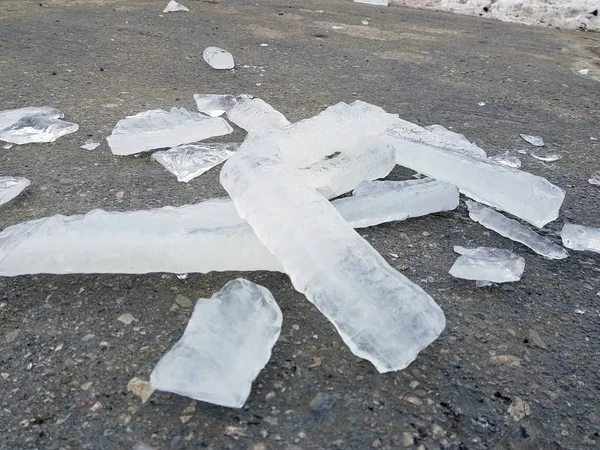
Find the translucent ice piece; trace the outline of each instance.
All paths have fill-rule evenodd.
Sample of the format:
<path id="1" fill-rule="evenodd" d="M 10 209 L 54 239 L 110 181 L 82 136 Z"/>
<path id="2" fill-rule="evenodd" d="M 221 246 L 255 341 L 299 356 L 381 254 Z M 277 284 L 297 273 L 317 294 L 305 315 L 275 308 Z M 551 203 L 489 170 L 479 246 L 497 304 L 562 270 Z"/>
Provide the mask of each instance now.
<path id="1" fill-rule="evenodd" d="M 383 257 L 356 233 L 324 197 L 303 183 L 297 171 L 276 157 L 264 156 L 277 153 L 277 149 L 265 148 L 261 139 L 257 139 L 227 161 L 221 171 L 221 182 L 232 198 L 237 210 L 248 222 L 260 240 L 278 259 L 297 290 L 305 295 L 334 325 L 353 353 L 372 362 L 380 373 L 403 369 L 414 360 L 418 353 L 438 337 L 445 325 L 444 313 L 429 295 L 387 264 Z M 342 141 L 346 136 L 337 136 Z"/>
<path id="2" fill-rule="evenodd" d="M 261 99 L 257 98 L 239 97 L 235 106 L 227 111 L 227 116 L 229 120 L 245 130 L 250 134 L 260 134 L 264 132 L 290 125 L 290 122 L 279 112 L 270 105 Z"/>
<path id="3" fill-rule="evenodd" d="M 233 131 L 230 125 L 222 118 L 211 118 L 195 112 L 189 112 L 184 108 L 174 108 L 167 112 L 160 109 L 142 112 L 119 121 L 107 140 L 113 154 L 122 155 L 129 155 L 154 149 L 172 147 L 183 144 L 199 141 L 216 136 L 226 135 Z"/>
<path id="4" fill-rule="evenodd" d="M 398 123 L 387 132 L 396 150 L 397 163 L 434 178 L 456 185 L 462 193 L 473 199 L 510 213 L 540 227 L 557 218 L 560 207 L 566 193 L 543 178 L 515 169 L 498 164 L 472 154 L 446 141 L 414 124 L 398 119 Z"/>
<path id="5" fill-rule="evenodd" d="M 542 137 L 538 136 L 534 136 L 530 135 L 520 134 L 520 137 L 524 140 L 532 145 L 537 147 L 541 147 L 545 145 L 545 144 Z"/>
<path id="6" fill-rule="evenodd" d="M 489 157 L 490 160 L 499 164 L 514 168 L 520 168 L 522 164 L 520 159 L 507 153 L 503 153 L 505 154 L 500 154 Z"/>
<path id="7" fill-rule="evenodd" d="M 548 162 L 553 162 L 562 159 L 562 156 L 557 154 L 539 155 L 538 155 L 531 151 L 530 155 L 534 158 L 541 161 Z"/>
<path id="8" fill-rule="evenodd" d="M 495 282 L 496 283 L 519 281 L 524 270 L 525 262 L 523 258 L 508 250 L 485 247 L 480 247 L 472 249 L 455 246 L 454 250 L 461 255 L 456 261 L 448 273 L 455 277 L 470 280 Z"/>
<path id="9" fill-rule="evenodd" d="M 7 203 L 18 195 L 27 187 L 32 183 L 26 178 L 19 177 L 5 176 L 0 176 L 0 205 Z"/>
<path id="10" fill-rule="evenodd" d="M 203 53 L 203 58 L 212 68 L 217 69 L 232 69 L 234 66 L 234 61 L 233 57 L 230 53 L 223 49 L 216 47 L 207 47 Z"/>
<path id="11" fill-rule="evenodd" d="M 564 246 L 577 251 L 590 251 L 600 253 L 600 228 L 595 228 L 571 224 L 565 224 L 561 233 L 561 238 Z"/>
<path id="12" fill-rule="evenodd" d="M 354 0 L 355 3 L 360 3 L 373 5 L 382 6 L 388 6 L 388 0 Z"/>
<path id="13" fill-rule="evenodd" d="M 217 405 L 241 409 L 249 396 L 252 383 L 271 357 L 271 351 L 280 334 L 282 322 L 282 313 L 271 293 L 265 288 L 244 279 L 239 278 L 229 282 L 209 299 L 199 299 L 182 337 L 169 352 L 162 357 L 152 372 L 150 379 L 153 389 L 175 393 Z"/>
<path id="14" fill-rule="evenodd" d="M 493 285 L 493 283 L 488 281 L 481 280 L 477 280 L 476 283 L 476 287 L 480 288 L 481 287 L 488 287 Z"/>
<path id="15" fill-rule="evenodd" d="M 189 11 L 189 9 L 181 4 L 180 4 L 173 0 L 171 0 L 167 5 L 163 11 L 163 13 L 174 12 L 180 12 Z"/>
<path id="16" fill-rule="evenodd" d="M 52 117 L 41 115 L 28 115 L 23 117 L 11 125 L 5 128 L 0 130 L 0 140 L 9 142 L 20 145 L 30 143 L 43 143 L 54 142 L 60 137 L 77 131 L 79 128 L 78 124 L 68 122 Z"/>
<path id="17" fill-rule="evenodd" d="M 90 151 L 95 149 L 101 145 L 100 143 L 96 142 L 88 142 L 81 146 L 80 147 L 81 149 L 88 150 Z"/>
<path id="18" fill-rule="evenodd" d="M 469 215 L 471 219 L 509 239 L 523 244 L 539 254 L 549 259 L 563 259 L 568 257 L 568 252 L 562 247 L 554 243 L 549 239 L 537 233 L 521 224 L 517 221 L 506 217 L 500 213 L 471 201 L 466 201 L 469 211 Z"/>
<path id="19" fill-rule="evenodd" d="M 199 143 L 197 144 L 186 144 L 164 151 L 160 151 L 153 153 L 152 157 L 155 159 L 170 172 L 175 175 L 180 182 L 188 182 L 195 178 L 229 158 L 239 147 L 239 143 Z"/>
<path id="20" fill-rule="evenodd" d="M 55 108 L 47 107 L 24 107 L 22 108 L 0 111 L 0 130 L 9 127 L 23 118 L 29 116 L 43 116 L 52 119 L 64 118 L 64 114 Z"/>
<path id="21" fill-rule="evenodd" d="M 194 97 L 197 107 L 199 111 L 212 117 L 217 117 L 222 115 L 233 107 L 238 103 L 235 97 L 231 95 L 207 94 L 195 94 Z"/>
<path id="22" fill-rule="evenodd" d="M 487 156 L 485 151 L 477 146 L 473 144 L 462 134 L 454 132 L 449 130 L 443 126 L 439 125 L 432 125 L 424 127 L 424 128 L 429 131 L 462 148 L 472 153 L 482 157 L 486 157 Z"/>
<path id="23" fill-rule="evenodd" d="M 458 188 L 450 184 L 429 179 L 429 182 L 421 183 L 404 184 L 400 188 L 392 183 L 407 183 L 383 181 L 363 182 L 357 189 L 362 194 L 336 200 L 335 206 L 342 216 L 356 228 L 368 227 L 382 223 L 416 217 L 438 212 L 452 210 L 458 206 L 459 200 Z M 363 193 L 369 189 L 372 193 Z"/>

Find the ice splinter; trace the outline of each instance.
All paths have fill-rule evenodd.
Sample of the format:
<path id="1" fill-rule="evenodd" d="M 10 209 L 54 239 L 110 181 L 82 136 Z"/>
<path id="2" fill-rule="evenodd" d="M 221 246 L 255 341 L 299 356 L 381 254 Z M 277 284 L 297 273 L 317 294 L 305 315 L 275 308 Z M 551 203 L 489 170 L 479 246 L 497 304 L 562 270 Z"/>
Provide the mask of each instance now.
<path id="1" fill-rule="evenodd" d="M 456 261 L 449 272 L 453 276 L 459 278 L 478 281 L 478 287 L 487 285 L 484 281 L 498 283 L 519 281 L 526 265 L 523 258 L 508 250 L 485 247 L 480 247 L 471 249 L 455 246 L 453 250 L 461 255 Z"/>

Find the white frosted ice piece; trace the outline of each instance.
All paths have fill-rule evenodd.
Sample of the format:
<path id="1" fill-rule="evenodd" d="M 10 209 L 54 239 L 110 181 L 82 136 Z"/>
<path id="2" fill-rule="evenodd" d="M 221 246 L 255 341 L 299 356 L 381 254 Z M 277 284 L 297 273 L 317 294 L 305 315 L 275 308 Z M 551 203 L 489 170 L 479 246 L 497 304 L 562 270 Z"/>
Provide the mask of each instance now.
<path id="1" fill-rule="evenodd" d="M 152 157 L 155 159 L 170 172 L 175 175 L 180 182 L 188 182 L 195 178 L 229 158 L 239 147 L 239 143 L 198 143 L 196 144 L 186 144 L 164 151 L 160 151 L 153 153 Z"/>
<path id="2" fill-rule="evenodd" d="M 107 141 L 114 155 L 130 155 L 154 149 L 172 147 L 183 144 L 200 141 L 206 139 L 231 133 L 234 129 L 221 117 L 212 118 L 195 112 L 189 112 L 184 108 L 173 107 L 169 112 L 159 109 L 142 112 L 119 121 Z"/>
<path id="3" fill-rule="evenodd" d="M 519 170 L 501 165 L 466 151 L 461 147 L 452 144 L 415 124 L 398 119 L 396 124 L 387 131 L 396 152 L 397 164 L 407 167 L 436 179 L 456 185 L 462 193 L 475 200 L 508 212 L 539 227 L 557 218 L 560 207 L 564 199 L 565 192 L 545 179 Z"/>
<path id="4" fill-rule="evenodd" d="M 485 227 L 498 233 L 503 236 L 520 243 L 528 247 L 538 254 L 550 259 L 563 259 L 568 257 L 568 252 L 562 247 L 554 243 L 549 239 L 538 234 L 529 228 L 521 224 L 517 221 L 506 217 L 500 213 L 471 201 L 466 201 L 469 211 L 470 218 Z"/>
<path id="5" fill-rule="evenodd" d="M 454 250 L 461 255 L 456 261 L 449 272 L 454 277 L 468 280 L 483 281 L 498 283 L 519 281 L 524 270 L 525 262 L 523 258 L 508 250 L 485 247 L 480 247 L 471 249 L 455 246 Z"/>
<path id="6" fill-rule="evenodd" d="M 222 115 L 236 105 L 237 101 L 235 97 L 231 95 L 209 94 L 195 94 L 194 97 L 197 107 L 199 111 L 212 117 L 217 117 Z"/>
<path id="7" fill-rule="evenodd" d="M 520 137 L 524 140 L 532 145 L 537 147 L 541 147 L 545 145 L 545 144 L 542 137 L 538 136 L 534 136 L 530 135 L 520 134 Z"/>
<path id="8" fill-rule="evenodd" d="M 64 121 L 54 117 L 54 115 L 47 116 L 43 115 L 27 115 L 5 128 L 0 130 L 0 140 L 20 145 L 31 143 L 47 143 L 56 141 L 60 137 L 75 132 L 79 129 L 78 125 L 74 123 Z"/>
<path id="9" fill-rule="evenodd" d="M 81 146 L 80 147 L 80 148 L 86 150 L 90 150 L 88 151 L 94 150 L 100 146 L 101 144 L 97 142 L 88 142 Z"/>
<path id="10" fill-rule="evenodd" d="M 561 238 L 564 246 L 577 251 L 590 251 L 600 253 L 600 228 L 595 228 L 572 224 L 565 224 L 561 233 Z"/>
<path id="11" fill-rule="evenodd" d="M 171 0 L 167 5 L 163 11 L 163 13 L 174 12 L 182 12 L 189 11 L 189 9 L 183 5 L 173 0 Z"/>
<path id="12" fill-rule="evenodd" d="M 388 6 L 388 0 L 354 0 L 355 3 L 360 3 L 373 5 L 380 6 Z"/>
<path id="13" fill-rule="evenodd" d="M 467 151 L 482 157 L 486 157 L 487 156 L 485 151 L 479 147 L 473 144 L 462 134 L 454 132 L 448 129 L 441 125 L 430 125 L 423 128 L 443 138 L 447 141 L 453 144 L 461 147 Z"/>
<path id="14" fill-rule="evenodd" d="M 228 119 L 235 124 L 246 131 L 251 135 L 255 135 L 290 125 L 290 123 L 285 116 L 261 99 L 257 98 L 250 98 L 246 96 L 237 98 L 237 104 L 226 111 Z"/>
<path id="15" fill-rule="evenodd" d="M 354 192 L 354 196 L 340 199 L 335 202 L 335 207 L 354 228 L 361 228 L 371 226 L 386 222 L 402 220 L 412 217 L 417 217 L 433 213 L 455 209 L 459 202 L 459 191 L 454 185 L 429 179 L 426 183 L 421 180 L 411 180 L 415 183 L 405 184 L 407 182 L 380 181 L 364 182 L 360 184 Z M 400 183 L 399 187 L 394 183 Z"/>
<path id="16" fill-rule="evenodd" d="M 17 196 L 27 187 L 32 183 L 26 178 L 20 177 L 4 176 L 0 176 L 0 205 L 4 204 L 8 202 Z"/>
<path id="17" fill-rule="evenodd" d="M 499 164 L 514 168 L 520 168 L 522 164 L 519 158 L 516 157 L 507 153 L 495 155 L 488 158 L 492 161 Z"/>
<path id="18" fill-rule="evenodd" d="M 29 116 L 43 116 L 52 119 L 64 118 L 64 114 L 57 109 L 49 107 L 22 107 L 24 108 L 13 109 L 0 111 L 0 130 L 9 127 L 23 118 Z"/>
<path id="19" fill-rule="evenodd" d="M 217 47 L 207 47 L 203 53 L 203 58 L 212 68 L 217 69 L 232 69 L 234 66 L 234 60 L 232 55 L 227 51 L 221 48 Z"/>
<path id="20" fill-rule="evenodd" d="M 239 278 L 229 282 L 209 299 L 199 299 L 182 337 L 160 360 L 151 373 L 150 382 L 154 389 L 170 392 L 213 404 L 241 409 L 250 394 L 251 384 L 270 359 L 272 349 L 280 334 L 283 314 L 269 290 L 244 279 Z"/>
<path id="21" fill-rule="evenodd" d="M 548 162 L 553 162 L 562 159 L 562 156 L 557 154 L 539 155 L 538 155 L 531 151 L 530 155 L 534 158 L 541 161 Z"/>
<path id="22" fill-rule="evenodd" d="M 276 256 L 298 291 L 304 294 L 334 325 L 353 353 L 372 362 L 379 372 L 385 372 L 403 369 L 416 358 L 417 354 L 439 336 L 445 325 L 444 314 L 432 298 L 420 288 L 388 265 L 384 258 L 356 233 L 328 201 L 313 189 L 305 185 L 296 171 L 277 157 L 268 156 L 278 153 L 278 149 L 266 148 L 261 138 L 243 144 L 239 151 L 228 160 L 221 171 L 221 182 L 232 198 L 237 210 L 247 221 L 263 244 Z M 347 136 L 337 136 L 342 142 Z"/>
<path id="23" fill-rule="evenodd" d="M 600 173 L 596 173 L 592 175 L 588 180 L 589 183 L 596 186 L 600 186 Z"/>

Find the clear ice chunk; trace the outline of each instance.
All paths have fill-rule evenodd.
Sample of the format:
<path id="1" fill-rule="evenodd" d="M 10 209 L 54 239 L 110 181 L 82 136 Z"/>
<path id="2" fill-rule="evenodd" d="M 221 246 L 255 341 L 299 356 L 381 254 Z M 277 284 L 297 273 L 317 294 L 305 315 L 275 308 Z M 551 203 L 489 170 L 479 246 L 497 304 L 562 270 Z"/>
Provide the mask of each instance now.
<path id="1" fill-rule="evenodd" d="M 538 155 L 531 151 L 530 155 L 534 158 L 541 161 L 546 162 L 553 162 L 562 159 L 562 156 L 557 154 L 539 155 Z"/>
<path id="2" fill-rule="evenodd" d="M 354 354 L 372 362 L 380 373 L 403 369 L 415 359 L 418 353 L 436 339 L 445 327 L 445 318 L 441 309 L 429 295 L 387 264 L 384 258 L 353 230 L 329 202 L 315 190 L 305 185 L 296 170 L 277 157 L 266 156 L 278 153 L 278 149 L 266 148 L 261 138 L 246 143 L 225 164 L 221 172 L 221 182 L 232 198 L 237 210 L 248 222 L 260 240 L 278 259 L 297 290 L 305 295 L 334 325 L 342 338 Z M 338 135 L 340 141 L 348 137 Z"/>
<path id="3" fill-rule="evenodd" d="M 57 109 L 49 107 L 22 107 L 24 108 L 13 109 L 0 111 L 0 130 L 9 127 L 23 118 L 29 116 L 43 116 L 52 119 L 64 118 L 64 114 Z"/>
<path id="4" fill-rule="evenodd" d="M 240 144 L 238 143 L 197 143 L 193 144 L 186 144 L 164 151 L 157 151 L 151 156 L 156 160 L 170 172 L 175 175 L 180 182 L 188 182 L 212 168 L 228 159 L 236 151 Z"/>
<path id="5" fill-rule="evenodd" d="M 130 155 L 154 149 L 172 147 L 183 144 L 200 141 L 206 139 L 231 133 L 234 129 L 222 118 L 213 118 L 194 112 L 189 112 L 184 108 L 173 107 L 169 112 L 161 109 L 145 111 L 121 120 L 116 125 L 107 141 L 113 154 L 120 155 Z"/>
<path id="6" fill-rule="evenodd" d="M 163 13 L 174 12 L 182 12 L 189 11 L 189 9 L 183 5 L 173 0 L 171 0 L 167 5 L 163 11 Z"/>
<path id="7" fill-rule="evenodd" d="M 96 142 L 88 142 L 83 145 L 80 146 L 80 148 L 86 150 L 90 151 L 94 150 L 101 145 L 100 143 Z"/>
<path id="8" fill-rule="evenodd" d="M 0 130 L 0 140 L 20 145 L 31 143 L 47 143 L 56 141 L 60 137 L 75 132 L 79 129 L 78 125 L 74 123 L 64 121 L 57 118 L 53 114 L 49 116 L 43 115 L 27 115 L 5 128 Z"/>
<path id="9" fill-rule="evenodd" d="M 199 111 L 212 117 L 217 117 L 222 115 L 236 105 L 237 101 L 235 97 L 231 95 L 207 94 L 195 94 L 194 97 L 197 107 Z"/>
<path id="10" fill-rule="evenodd" d="M 471 249 L 455 246 L 453 250 L 461 255 L 454 263 L 449 272 L 454 277 L 463 279 L 499 283 L 519 281 L 524 270 L 525 262 L 523 258 L 508 250 L 486 247 L 480 247 Z"/>
<path id="11" fill-rule="evenodd" d="M 354 228 L 361 228 L 371 226 L 386 222 L 404 220 L 411 217 L 417 217 L 433 213 L 455 209 L 459 203 L 459 191 L 454 185 L 430 179 L 424 179 L 429 181 L 417 180 L 410 184 L 404 181 L 395 182 L 391 181 L 374 181 L 361 183 L 354 192 L 354 196 L 340 199 L 335 202 L 335 207 Z"/>
<path id="12" fill-rule="evenodd" d="M 600 228 L 595 228 L 572 224 L 565 224 L 561 233 L 561 237 L 564 247 L 578 251 L 591 251 L 596 253 L 600 253 Z"/>
<path id="13" fill-rule="evenodd" d="M 447 141 L 455 145 L 459 146 L 468 151 L 481 157 L 485 157 L 487 156 L 485 151 L 479 147 L 473 144 L 462 134 L 454 132 L 448 129 L 441 125 L 430 125 L 423 128 L 443 138 Z"/>
<path id="14" fill-rule="evenodd" d="M 564 199 L 565 192 L 545 179 L 532 174 L 498 164 L 469 152 L 412 123 L 398 119 L 397 123 L 387 131 L 396 152 L 397 164 L 404 166 L 431 177 L 456 185 L 462 193 L 475 200 L 508 212 L 540 228 L 557 218 L 560 207 Z"/>
<path id="15" fill-rule="evenodd" d="M 355 3 L 360 3 L 372 5 L 381 6 L 388 6 L 388 0 L 354 0 Z"/>
<path id="16" fill-rule="evenodd" d="M 27 187 L 32 183 L 26 178 L 20 177 L 4 176 L 0 176 L 0 205 L 4 204 L 8 202 L 17 196 Z"/>
<path id="17" fill-rule="evenodd" d="M 528 247 L 538 254 L 549 259 L 563 259 L 568 257 L 568 252 L 562 247 L 554 243 L 546 237 L 542 236 L 515 220 L 506 217 L 500 213 L 472 201 L 466 201 L 470 218 L 479 223 L 486 228 L 494 231 L 505 237 L 522 244 Z"/>
<path id="18" fill-rule="evenodd" d="M 227 51 L 221 48 L 211 46 L 206 48 L 203 53 L 203 58 L 212 68 L 217 69 L 232 69 L 234 66 L 234 60 L 232 55 Z"/>
<path id="19" fill-rule="evenodd" d="M 257 135 L 265 132 L 284 127 L 291 124 L 282 113 L 276 110 L 270 105 L 261 99 L 257 98 L 250 98 L 246 96 L 237 98 L 237 104 L 233 107 L 226 111 L 229 120 L 252 135 Z"/>
<path id="20" fill-rule="evenodd" d="M 520 134 L 520 137 L 527 142 L 532 145 L 537 147 L 541 147 L 545 145 L 545 144 L 542 137 L 538 136 L 534 136 L 530 135 Z"/>
<path id="21" fill-rule="evenodd" d="M 151 374 L 150 381 L 154 389 L 175 393 L 201 401 L 232 408 L 241 408 L 249 396 L 252 383 L 270 359 L 272 349 L 280 334 L 282 323 L 282 313 L 270 291 L 265 288 L 244 279 L 239 278 L 229 282 L 209 299 L 199 299 L 182 337 L 158 362 Z"/>
<path id="22" fill-rule="evenodd" d="M 516 157 L 507 153 L 495 155 L 488 158 L 492 161 L 499 164 L 514 168 L 520 168 L 522 164 L 519 158 Z"/>

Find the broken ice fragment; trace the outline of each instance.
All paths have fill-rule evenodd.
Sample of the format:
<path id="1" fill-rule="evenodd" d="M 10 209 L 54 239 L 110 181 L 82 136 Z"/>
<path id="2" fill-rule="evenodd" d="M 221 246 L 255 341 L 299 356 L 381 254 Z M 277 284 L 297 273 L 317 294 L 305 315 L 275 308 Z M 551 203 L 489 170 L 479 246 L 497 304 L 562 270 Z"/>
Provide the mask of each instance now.
<path id="1" fill-rule="evenodd" d="M 49 107 L 24 107 L 22 108 L 0 111 L 0 130 L 9 127 L 23 118 L 29 116 L 43 116 L 52 119 L 64 118 L 64 114 L 57 109 Z"/>
<path id="2" fill-rule="evenodd" d="M 600 186 L 600 173 L 596 173 L 592 175 L 588 180 L 589 183 L 596 186 Z"/>
<path id="3" fill-rule="evenodd" d="M 562 156 L 557 154 L 541 155 L 536 155 L 535 153 L 531 152 L 531 156 L 536 159 L 541 161 L 548 162 L 553 162 L 558 160 L 562 158 Z"/>
<path id="4" fill-rule="evenodd" d="M 360 3 L 373 5 L 380 6 L 388 6 L 388 0 L 354 0 L 355 3 Z"/>
<path id="5" fill-rule="evenodd" d="M 589 71 L 589 69 L 580 69 L 582 70 L 578 70 L 578 73 L 582 75 L 588 75 Z"/>
<path id="6" fill-rule="evenodd" d="M 471 153 L 475 154 L 482 157 L 486 157 L 487 156 L 485 151 L 477 146 L 473 144 L 462 134 L 454 132 L 440 125 L 430 125 L 423 128 L 441 137 L 447 141 L 464 149 Z"/>
<path id="7" fill-rule="evenodd" d="M 171 147 L 231 133 L 234 129 L 223 119 L 218 117 L 214 118 L 208 117 L 199 113 L 189 112 L 184 108 L 174 108 L 167 112 L 161 109 L 145 111 L 121 120 L 117 124 L 107 140 L 113 154 L 122 155 L 130 155 L 154 149 Z"/>
<path id="8" fill-rule="evenodd" d="M 278 111 L 261 99 L 257 98 L 239 97 L 235 106 L 227 111 L 227 118 L 232 122 L 249 133 L 254 135 L 258 134 L 290 125 L 290 122 Z"/>
<path id="9" fill-rule="evenodd" d="M 503 153 L 505 154 L 501 154 L 489 157 L 490 160 L 499 164 L 514 168 L 520 168 L 522 164 L 520 159 L 507 153 Z"/>
<path id="10" fill-rule="evenodd" d="M 488 287 L 493 285 L 495 283 L 493 283 L 489 281 L 481 280 L 477 280 L 476 283 L 476 287 L 480 288 L 481 287 Z"/>
<path id="11" fill-rule="evenodd" d="M 216 47 L 207 47 L 203 53 L 203 58 L 212 68 L 217 69 L 232 69 L 234 66 L 234 62 L 233 57 L 230 53 L 223 49 Z"/>
<path id="12" fill-rule="evenodd" d="M 384 258 L 353 230 L 343 218 L 323 196 L 304 184 L 297 171 L 276 157 L 264 156 L 278 153 L 279 149 L 266 147 L 262 138 L 245 142 L 237 153 L 227 161 L 221 171 L 221 182 L 232 198 L 237 210 L 248 222 L 260 240 L 278 259 L 297 290 L 305 295 L 334 325 L 353 353 L 372 362 L 379 372 L 385 372 L 403 369 L 414 360 L 418 353 L 438 337 L 445 325 L 444 314 L 434 300 L 420 288 L 388 265 Z M 342 141 L 348 137 L 336 135 L 337 139 Z"/>
<path id="13" fill-rule="evenodd" d="M 10 143 L 5 143 L 7 144 L 4 144 L 2 148 L 4 149 L 8 149 L 12 148 L 14 144 Z"/>
<path id="14" fill-rule="evenodd" d="M 542 137 L 538 136 L 534 136 L 530 135 L 520 134 L 520 137 L 524 140 L 532 145 L 537 147 L 541 147 L 545 145 L 545 144 Z"/>
<path id="15" fill-rule="evenodd" d="M 343 198 L 335 201 L 335 207 L 350 224 L 356 228 L 366 227 L 397 220 L 402 220 L 412 217 L 417 217 L 437 212 L 452 210 L 458 206 L 459 200 L 459 193 L 457 188 L 450 184 L 430 179 L 424 179 L 428 181 L 418 180 L 412 180 L 411 185 L 406 182 L 380 181 L 362 182 L 354 192 L 354 197 Z"/>
<path id="16" fill-rule="evenodd" d="M 93 150 L 100 146 L 102 144 L 95 142 L 88 142 L 81 146 L 80 147 L 80 148 L 91 151 L 92 150 Z"/>
<path id="17" fill-rule="evenodd" d="M 163 11 L 163 13 L 174 12 L 180 12 L 189 11 L 189 9 L 181 4 L 173 0 L 171 0 L 167 5 Z"/>
<path id="18" fill-rule="evenodd" d="M 571 224 L 565 224 L 561 233 L 561 238 L 564 246 L 577 251 L 590 251 L 600 253 L 600 228 L 595 228 Z"/>
<path id="19" fill-rule="evenodd" d="M 518 281 L 520 279 L 525 267 L 525 262 L 523 258 L 508 250 L 485 247 L 480 247 L 471 249 L 455 246 L 453 250 L 461 255 L 456 261 L 449 272 L 453 277 L 478 281 L 478 280 L 498 283 Z"/>
<path id="20" fill-rule="evenodd" d="M 568 257 L 568 252 L 562 247 L 554 243 L 549 239 L 536 233 L 513 219 L 508 218 L 501 214 L 491 209 L 471 201 L 466 201 L 469 211 L 469 215 L 471 219 L 509 239 L 523 244 L 539 254 L 549 259 L 563 259 Z"/>
<path id="21" fill-rule="evenodd" d="M 160 151 L 153 153 L 152 157 L 155 159 L 170 172 L 175 175 L 180 182 L 188 182 L 195 178 L 229 158 L 239 147 L 239 143 L 199 143 L 197 144 L 186 144 L 164 151 Z"/>
<path id="22" fill-rule="evenodd" d="M 20 177 L 4 176 L 0 176 L 0 205 L 7 203 L 18 195 L 27 187 L 32 183 L 26 178 Z"/>
<path id="23" fill-rule="evenodd" d="M 397 119 L 397 123 L 387 131 L 396 152 L 397 164 L 407 167 L 436 179 L 456 185 L 462 193 L 475 200 L 495 207 L 510 213 L 540 227 L 557 218 L 560 207 L 566 193 L 543 178 L 492 162 L 486 158 L 482 158 L 446 141 L 422 128 L 412 123 Z"/>
<path id="24" fill-rule="evenodd" d="M 194 97 L 197 107 L 199 111 L 212 117 L 217 117 L 222 115 L 237 104 L 237 101 L 235 97 L 231 95 L 207 94 L 195 94 Z"/>
<path id="25" fill-rule="evenodd" d="M 266 288 L 240 278 L 228 283 L 210 298 L 198 300 L 182 337 L 169 352 L 162 357 L 152 372 L 150 379 L 153 389 L 175 393 L 213 404 L 240 409 L 249 397 L 252 383 L 271 357 L 271 351 L 280 334 L 282 322 L 282 313 L 271 293 Z"/>
<path id="26" fill-rule="evenodd" d="M 20 145 L 30 143 L 46 143 L 53 142 L 60 137 L 77 131 L 79 127 L 77 124 L 64 121 L 57 118 L 41 115 L 28 115 L 21 118 L 16 122 L 9 126 L 0 130 L 0 140 L 9 142 Z"/>

